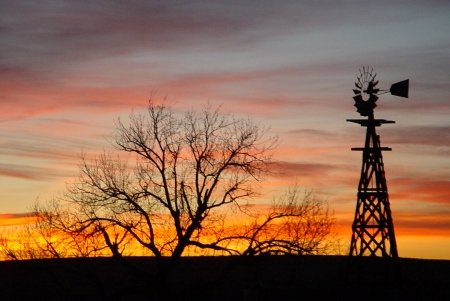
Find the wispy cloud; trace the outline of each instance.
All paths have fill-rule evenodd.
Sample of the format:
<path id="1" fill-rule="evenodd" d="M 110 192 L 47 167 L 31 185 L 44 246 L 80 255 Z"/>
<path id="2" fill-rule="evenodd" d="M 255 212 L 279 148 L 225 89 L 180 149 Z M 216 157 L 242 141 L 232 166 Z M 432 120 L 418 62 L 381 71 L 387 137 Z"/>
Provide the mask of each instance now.
<path id="1" fill-rule="evenodd" d="M 29 223 L 29 220 L 32 215 L 31 213 L 2 213 L 4 214 L 0 214 L 0 226 L 18 226 L 23 225 Z"/>
<path id="2" fill-rule="evenodd" d="M 415 126 L 401 127 L 397 126 L 385 130 L 386 134 L 386 138 L 385 139 L 387 143 L 394 144 L 423 145 L 431 147 L 450 147 L 450 125 L 424 125 L 420 126 Z"/>
<path id="3" fill-rule="evenodd" d="M 394 217 L 394 221 L 396 229 L 398 234 L 403 235 L 415 235 L 419 236 L 424 235 L 450 235 L 450 211 L 439 213 L 435 212 L 432 214 L 427 213 L 409 212 L 402 211 L 396 213 Z"/>
<path id="4" fill-rule="evenodd" d="M 337 167 L 330 164 L 319 164 L 301 163 L 297 163 L 279 162 L 272 165 L 273 167 L 272 169 L 278 174 L 282 176 L 293 177 L 313 177 L 322 176 L 332 171 L 337 170 Z"/>
<path id="5" fill-rule="evenodd" d="M 22 179 L 27 180 L 46 181 L 59 179 L 64 176 L 68 176 L 64 171 L 55 169 L 43 168 L 36 167 L 32 166 L 11 164 L 0 164 L 0 176 L 4 176 Z"/>
<path id="6" fill-rule="evenodd" d="M 393 188 L 390 193 L 392 198 L 407 201 L 414 201 L 431 202 L 447 204 L 450 209 L 450 180 L 445 177 L 440 178 L 412 177 L 409 178 L 393 179 L 388 182 Z"/>

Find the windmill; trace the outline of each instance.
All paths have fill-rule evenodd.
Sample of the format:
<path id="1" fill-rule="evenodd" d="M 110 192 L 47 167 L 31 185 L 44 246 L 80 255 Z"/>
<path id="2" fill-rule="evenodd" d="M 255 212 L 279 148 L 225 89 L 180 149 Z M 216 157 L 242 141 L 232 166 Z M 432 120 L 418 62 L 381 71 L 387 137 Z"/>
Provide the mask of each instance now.
<path id="1" fill-rule="evenodd" d="M 392 151 L 387 147 L 381 147 L 380 138 L 375 129 L 383 124 L 395 123 L 395 121 L 374 118 L 374 111 L 379 95 L 387 93 L 397 96 L 408 98 L 409 79 L 391 85 L 390 90 L 381 90 L 377 88 L 378 82 L 372 69 L 363 67 L 355 83 L 354 95 L 355 106 L 360 114 L 368 119 L 348 119 L 347 121 L 359 124 L 367 128 L 364 148 L 351 148 L 352 151 L 362 151 L 362 163 L 361 174 L 358 186 L 357 201 L 354 220 L 352 226 L 352 235 L 349 256 L 373 256 L 398 258 L 398 253 L 385 175 L 382 151 Z"/>

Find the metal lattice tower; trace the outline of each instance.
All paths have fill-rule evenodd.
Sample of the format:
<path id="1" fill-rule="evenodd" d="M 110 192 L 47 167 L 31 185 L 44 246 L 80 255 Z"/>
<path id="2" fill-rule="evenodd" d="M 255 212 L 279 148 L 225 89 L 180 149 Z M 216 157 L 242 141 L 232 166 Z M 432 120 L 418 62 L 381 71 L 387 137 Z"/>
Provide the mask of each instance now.
<path id="1" fill-rule="evenodd" d="M 397 258 L 398 254 L 391 211 L 390 206 L 385 175 L 382 151 L 390 151 L 391 149 L 387 147 L 381 147 L 379 137 L 376 133 L 376 127 L 386 123 L 393 123 L 395 122 L 381 119 L 374 119 L 372 114 L 368 119 L 358 120 L 347 120 L 367 127 L 365 143 L 364 148 L 351 148 L 355 151 L 362 151 L 362 164 L 361 175 L 358 187 L 357 202 L 354 221 L 352 227 L 352 234 L 350 250 L 350 256 L 361 256 L 365 255 Z"/>
<path id="2" fill-rule="evenodd" d="M 378 97 L 377 95 L 389 92 L 393 95 L 408 97 L 409 79 L 392 85 L 389 91 L 376 89 L 378 81 L 375 81 L 376 74 L 371 70 L 363 68 L 355 83 L 354 95 L 355 106 L 362 117 L 367 115 L 367 119 L 350 119 L 346 121 L 357 123 L 367 128 L 364 148 L 352 148 L 353 151 L 362 151 L 362 164 L 361 175 L 358 188 L 355 216 L 352 226 L 352 234 L 349 256 L 374 256 L 398 258 L 398 254 L 391 211 L 390 206 L 383 162 L 382 151 L 392 151 L 387 147 L 381 147 L 380 138 L 376 132 L 376 128 L 384 124 L 396 122 L 387 120 L 374 118 L 374 110 Z"/>

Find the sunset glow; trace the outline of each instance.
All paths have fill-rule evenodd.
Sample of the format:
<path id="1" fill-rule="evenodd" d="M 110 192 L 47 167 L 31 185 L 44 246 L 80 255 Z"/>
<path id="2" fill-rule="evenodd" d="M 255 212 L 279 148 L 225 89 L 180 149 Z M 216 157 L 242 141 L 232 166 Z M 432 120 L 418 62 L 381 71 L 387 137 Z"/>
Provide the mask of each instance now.
<path id="1" fill-rule="evenodd" d="M 127 4 L 108 1 L 72 1 L 56 0 L 43 4 L 31 1 L 3 1 L 0 7 L 0 226 L 9 227 L 26 223 L 26 216 L 36 199 L 46 200 L 62 191 L 78 172 L 79 154 L 93 156 L 112 147 L 108 141 L 115 127 L 114 121 L 119 117 L 125 122 L 130 111 L 144 112 L 150 97 L 159 103 L 164 101 L 180 114 L 189 109 L 201 110 L 208 102 L 239 117 L 249 117 L 281 138 L 273 158 L 280 162 L 273 169 L 274 173 L 261 184 L 263 196 L 249 201 L 256 206 L 264 206 L 294 183 L 326 200 L 335 214 L 343 243 L 350 239 L 361 165 L 361 152 L 352 152 L 350 148 L 364 146 L 365 128 L 345 120 L 361 118 L 354 107 L 352 88 L 362 66 L 374 67 L 381 89 L 388 89 L 390 84 L 410 78 L 409 99 L 380 95 L 374 118 L 397 121 L 376 129 L 383 145 L 394 150 L 383 154 L 389 195 L 400 257 L 450 259 L 450 57 L 450 41 L 448 37 L 450 6 L 449 1 L 371 1 L 364 3 L 332 1 L 309 1 L 245 2 L 199 1 L 184 4 L 178 1 L 164 1 L 160 6 L 147 1 L 137 1 Z"/>

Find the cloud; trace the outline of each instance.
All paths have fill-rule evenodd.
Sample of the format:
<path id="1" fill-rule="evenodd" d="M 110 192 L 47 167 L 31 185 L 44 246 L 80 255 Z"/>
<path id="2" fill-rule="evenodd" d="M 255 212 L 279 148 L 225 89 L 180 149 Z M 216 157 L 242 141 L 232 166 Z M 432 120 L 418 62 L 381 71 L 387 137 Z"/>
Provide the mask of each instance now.
<path id="1" fill-rule="evenodd" d="M 32 1 L 3 1 L 2 14 L 8 17 L 2 18 L 0 35 L 1 39 L 8 42 L 1 47 L 10 54 L 15 49 L 13 62 L 25 61 L 41 67 L 44 62 L 62 63 L 64 61 L 94 60 L 108 56 L 120 56 L 140 49 L 166 51 L 176 51 L 190 49 L 196 49 L 200 46 L 212 49 L 240 50 L 257 45 L 263 40 L 279 35 L 296 32 L 306 34 L 332 28 L 359 26 L 364 22 L 365 26 L 390 23 L 406 22 L 415 17 L 425 18 L 434 12 L 436 5 L 410 4 L 408 14 L 399 14 L 394 18 L 384 12 L 383 3 L 366 3 L 362 5 L 355 5 L 353 1 L 336 3 L 332 1 L 326 1 L 326 10 L 321 1 L 295 1 L 263 2 L 255 5 L 253 1 L 198 1 L 190 3 L 183 3 L 175 0 L 158 2 L 138 1 L 129 2 L 117 1 L 74 1 L 48 1 L 46 5 L 38 5 Z M 404 4 L 385 1 L 392 13 L 404 10 Z"/>
<path id="2" fill-rule="evenodd" d="M 56 169 L 42 168 L 31 166 L 26 165 L 10 164 L 0 164 L 0 176 L 12 177 L 25 180 L 42 181 L 56 180 L 64 176 L 69 176 L 62 170 Z"/>
<path id="3" fill-rule="evenodd" d="M 439 213 L 435 212 L 431 213 L 427 212 L 416 212 L 400 211 L 398 212 L 394 212 L 393 218 L 396 231 L 399 235 L 450 235 L 450 211 L 446 212 Z"/>
<path id="4" fill-rule="evenodd" d="M 394 127 L 384 130 L 387 133 L 384 136 L 387 143 L 398 144 L 417 145 L 421 145 L 433 147 L 450 147 L 450 125 L 423 125 L 421 126 L 414 126 Z"/>
<path id="5" fill-rule="evenodd" d="M 271 168 L 275 173 L 280 175 L 284 177 L 284 176 L 293 177 L 300 177 L 311 178 L 325 175 L 331 172 L 338 170 L 337 166 L 329 164 L 309 163 L 303 163 L 281 162 L 276 162 L 278 163 L 273 163 Z"/>
<path id="6" fill-rule="evenodd" d="M 391 199 L 395 199 L 407 201 L 418 201 L 440 203 L 446 204 L 450 207 L 450 179 L 444 176 L 442 177 L 434 176 L 431 178 L 420 177 L 416 178 L 412 177 L 408 178 L 398 178 L 389 180 L 390 192 Z"/>
<path id="7" fill-rule="evenodd" d="M 2 14 L 9 17 L 2 20 L 1 38 L 9 42 L 4 48 L 11 50 L 20 45 L 16 52 L 15 61 L 28 60 L 24 54 L 28 52 L 34 53 L 36 59 L 57 61 L 68 60 L 73 61 L 120 55 L 134 51 L 138 48 L 156 50 L 177 50 L 181 47 L 196 47 L 200 44 L 227 47 L 226 41 L 234 40 L 237 35 L 244 34 L 250 37 L 260 32 L 268 25 L 272 28 L 277 28 L 277 22 L 271 22 L 279 17 L 281 10 L 283 14 L 289 13 L 288 10 L 267 5 L 255 5 L 250 2 L 241 2 L 240 9 L 236 9 L 236 3 L 225 3 L 218 1 L 203 1 L 192 3 L 181 3 L 177 1 L 166 1 L 158 3 L 143 1 L 135 1 L 131 3 L 120 1 L 76 1 L 50 1 L 45 5 L 36 5 L 33 1 L 10 2 L 2 6 Z M 260 31 L 252 31 L 259 27 Z"/>
<path id="8" fill-rule="evenodd" d="M 31 215 L 31 213 L 0 213 L 0 219 L 13 219 L 30 217 Z"/>
<path id="9" fill-rule="evenodd" d="M 32 218 L 32 213 L 0 213 L 0 226 L 18 226 L 26 224 L 30 223 L 29 222 L 31 216 Z"/>
<path id="10" fill-rule="evenodd" d="M 310 128 L 303 128 L 301 129 L 291 130 L 286 133 L 288 135 L 296 135 L 294 136 L 299 137 L 302 139 L 308 140 L 312 139 L 316 141 L 326 141 L 328 142 L 337 139 L 342 133 L 337 132 L 329 130 L 325 130 Z"/>
<path id="11" fill-rule="evenodd" d="M 341 36 L 337 29 L 359 28 L 363 23 L 365 28 L 378 24 L 400 23 L 434 16 L 445 3 L 436 1 L 431 5 L 420 2 L 409 4 L 408 14 L 403 14 L 404 3 L 384 2 L 390 7 L 389 14 L 385 13 L 382 2 L 357 5 L 352 1 L 336 3 L 332 1 L 297 1 L 263 2 L 255 6 L 253 1 L 198 1 L 191 3 L 169 0 L 156 3 L 144 1 L 125 2 L 121 1 L 65 1 L 57 0 L 38 5 L 32 1 L 2 1 L 0 24 L 0 102 L 13 116 L 25 118 L 42 113 L 76 107 L 122 110 L 125 106 L 146 98 L 153 89 L 176 96 L 183 95 L 190 99 L 198 95 L 207 99 L 219 98 L 270 110 L 268 103 L 283 104 L 287 107 L 316 101 L 313 97 L 322 99 L 332 84 L 336 92 L 337 75 L 342 76 L 342 70 L 355 67 L 354 57 L 344 59 L 336 55 L 316 57 L 317 47 L 330 49 L 334 36 Z M 312 33 L 327 33 L 319 40 L 310 40 Z M 302 93 L 309 94 L 309 99 L 298 97 L 300 81 Z M 391 61 L 399 61 L 388 55 L 378 55 Z M 237 94 L 236 89 L 245 89 L 246 93 Z M 415 56 L 420 57 L 423 51 L 416 51 Z M 335 33 L 329 37 L 328 31 Z M 322 9 L 325 2 L 327 9 Z"/>

